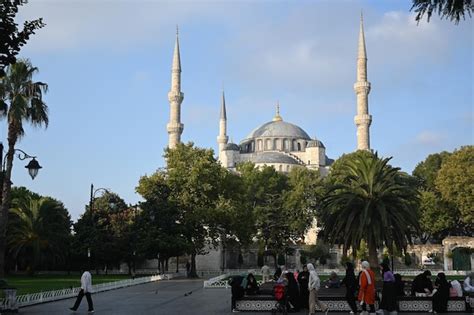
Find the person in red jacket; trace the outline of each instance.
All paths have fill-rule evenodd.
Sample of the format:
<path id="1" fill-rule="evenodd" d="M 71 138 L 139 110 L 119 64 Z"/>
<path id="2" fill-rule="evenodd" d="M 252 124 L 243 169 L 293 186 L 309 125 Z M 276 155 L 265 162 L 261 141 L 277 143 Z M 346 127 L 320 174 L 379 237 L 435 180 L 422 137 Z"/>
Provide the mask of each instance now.
<path id="1" fill-rule="evenodd" d="M 361 314 L 367 314 L 367 310 L 366 308 L 369 304 L 370 314 L 375 314 L 375 306 L 374 308 L 375 300 L 375 276 L 374 272 L 370 268 L 370 264 L 366 261 L 361 262 L 362 270 L 359 277 L 359 290 L 358 299 L 362 307 L 363 313 Z"/>

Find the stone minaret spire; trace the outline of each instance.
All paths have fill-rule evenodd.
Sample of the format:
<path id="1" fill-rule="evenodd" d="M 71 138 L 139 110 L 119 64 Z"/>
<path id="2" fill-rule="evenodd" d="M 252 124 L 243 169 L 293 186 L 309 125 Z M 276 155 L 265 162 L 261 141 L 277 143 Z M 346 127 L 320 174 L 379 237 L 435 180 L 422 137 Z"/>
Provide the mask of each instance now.
<path id="1" fill-rule="evenodd" d="M 228 142 L 229 137 L 227 135 L 227 119 L 226 114 L 225 95 L 223 90 L 222 93 L 222 97 L 220 113 L 219 128 L 219 136 L 218 134 L 217 140 L 219 147 L 218 152 L 220 153 Z"/>
<path id="2" fill-rule="evenodd" d="M 357 127 L 357 150 L 370 150 L 370 139 L 369 128 L 372 121 L 372 117 L 369 113 L 368 106 L 368 97 L 371 87 L 370 82 L 367 81 L 367 57 L 363 24 L 363 17 L 361 12 L 359 40 L 358 45 L 357 70 L 357 80 L 354 87 L 357 99 L 357 115 L 353 118 Z"/>
<path id="3" fill-rule="evenodd" d="M 181 122 L 181 104 L 185 95 L 181 91 L 181 72 L 180 53 L 179 49 L 178 26 L 176 29 L 176 40 L 174 50 L 172 67 L 171 84 L 171 88 L 168 94 L 168 98 L 170 105 L 170 119 L 167 125 L 167 130 L 169 135 L 169 139 L 168 146 L 171 149 L 175 148 L 180 141 L 180 138 L 184 128 L 184 126 Z"/>

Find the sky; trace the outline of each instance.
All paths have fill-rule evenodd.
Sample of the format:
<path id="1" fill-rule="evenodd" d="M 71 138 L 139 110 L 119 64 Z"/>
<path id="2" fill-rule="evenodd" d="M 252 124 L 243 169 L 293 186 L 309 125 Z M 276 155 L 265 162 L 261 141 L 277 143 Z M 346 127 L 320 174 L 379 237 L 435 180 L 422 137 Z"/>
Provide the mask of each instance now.
<path id="1" fill-rule="evenodd" d="M 372 85 L 369 101 L 369 110 L 373 117 L 371 129 L 371 147 L 384 157 L 394 156 L 391 164 L 409 172 L 430 154 L 445 150 L 451 151 L 463 145 L 473 144 L 474 134 L 473 85 L 473 23 L 471 18 L 458 25 L 435 17 L 428 23 L 416 24 L 409 0 L 311 1 L 249 0 L 235 1 L 149 1 L 35 0 L 20 8 L 17 22 L 42 17 L 47 25 L 36 33 L 19 54 L 40 69 L 34 80 L 48 83 L 50 89 L 44 98 L 49 107 L 50 124 L 47 129 L 27 128 L 25 137 L 16 146 L 35 156 L 43 167 L 34 182 L 27 174 L 25 161 L 15 160 L 12 180 L 14 184 L 61 200 L 76 221 L 89 201 L 90 184 L 116 192 L 129 204 L 142 200 L 135 190 L 140 176 L 149 175 L 164 165 L 163 154 L 168 138 L 166 126 L 169 116 L 168 92 L 170 87 L 171 65 L 176 29 L 179 25 L 184 100 L 182 106 L 183 142 L 193 141 L 197 146 L 216 149 L 221 91 L 225 88 L 229 137 L 237 143 L 258 126 L 273 119 L 276 101 L 280 102 L 282 119 L 302 127 L 309 135 L 323 141 L 330 159 L 354 151 L 356 144 L 356 128 L 353 121 L 356 110 L 354 90 L 360 13 L 363 9 L 368 60 L 368 78 Z M 0 121 L 0 140 L 6 142 L 6 123 Z"/>

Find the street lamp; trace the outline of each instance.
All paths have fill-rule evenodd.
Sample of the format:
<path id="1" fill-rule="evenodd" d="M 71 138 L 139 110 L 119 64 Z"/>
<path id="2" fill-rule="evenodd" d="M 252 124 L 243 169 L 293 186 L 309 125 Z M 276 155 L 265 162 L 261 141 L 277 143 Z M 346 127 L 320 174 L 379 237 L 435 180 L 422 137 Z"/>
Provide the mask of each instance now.
<path id="1" fill-rule="evenodd" d="M 95 230 L 95 222 L 93 219 L 93 204 L 95 197 L 95 196 L 98 192 L 102 191 L 106 193 L 110 193 L 111 192 L 107 189 L 103 188 L 98 188 L 94 190 L 94 186 L 95 185 L 91 184 L 90 196 L 89 211 L 89 215 L 93 229 Z M 89 246 L 88 251 L 88 256 L 89 266 L 90 264 L 91 252 L 91 248 Z M 95 263 L 95 256 L 94 259 L 94 264 L 96 268 L 96 274 L 98 273 L 97 271 L 97 267 Z M 92 247 L 93 243 L 89 245 Z M 94 250 L 94 254 L 96 255 L 96 253 Z"/>
<path id="2" fill-rule="evenodd" d="M 104 188 L 98 188 L 94 190 L 94 186 L 95 185 L 91 184 L 90 197 L 90 199 L 89 210 L 92 215 L 93 207 L 93 202 L 95 198 L 95 196 L 98 192 L 102 191 L 106 193 L 110 193 L 110 191 L 108 189 Z"/>
<path id="3" fill-rule="evenodd" d="M 36 156 L 32 156 L 20 149 L 14 149 L 14 152 L 17 152 L 17 156 L 20 160 L 31 159 L 27 165 L 24 167 L 28 169 L 29 174 L 33 180 L 37 175 L 40 169 L 42 168 L 39 163 L 36 159 L 37 158 Z M 3 151 L 4 147 L 2 142 L 0 142 L 0 163 L 2 166 L 2 170 L 4 173 L 5 169 L 5 165 L 6 159 L 4 162 L 3 159 Z"/>

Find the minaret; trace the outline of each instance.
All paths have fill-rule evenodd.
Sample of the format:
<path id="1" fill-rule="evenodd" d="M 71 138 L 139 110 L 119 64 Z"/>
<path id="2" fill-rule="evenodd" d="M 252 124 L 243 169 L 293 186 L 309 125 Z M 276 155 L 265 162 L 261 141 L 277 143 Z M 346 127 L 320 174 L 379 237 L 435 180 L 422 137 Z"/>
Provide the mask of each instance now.
<path id="1" fill-rule="evenodd" d="M 370 150 L 370 139 L 369 128 L 372 121 L 372 117 L 369 113 L 368 108 L 368 97 L 371 87 L 370 82 L 367 81 L 367 58 L 363 25 L 363 17 L 361 12 L 359 40 L 358 45 L 357 72 L 357 80 L 354 87 L 357 99 L 357 114 L 354 118 L 354 121 L 357 127 L 357 150 Z"/>
<path id="2" fill-rule="evenodd" d="M 220 113 L 219 128 L 219 136 L 218 134 L 217 141 L 219 146 L 218 153 L 222 152 L 225 146 L 228 142 L 229 137 L 227 135 L 227 122 L 226 111 L 225 98 L 224 91 L 222 91 L 222 97 Z"/>
<path id="3" fill-rule="evenodd" d="M 184 128 L 184 126 L 181 122 L 181 104 L 185 95 L 181 91 L 181 69 L 178 32 L 178 26 L 176 29 L 176 39 L 173 57 L 172 69 L 171 82 L 171 88 L 168 94 L 168 98 L 170 105 L 170 119 L 167 125 L 167 130 L 169 135 L 169 139 L 168 146 L 171 149 L 175 148 L 180 141 L 180 138 Z"/>

